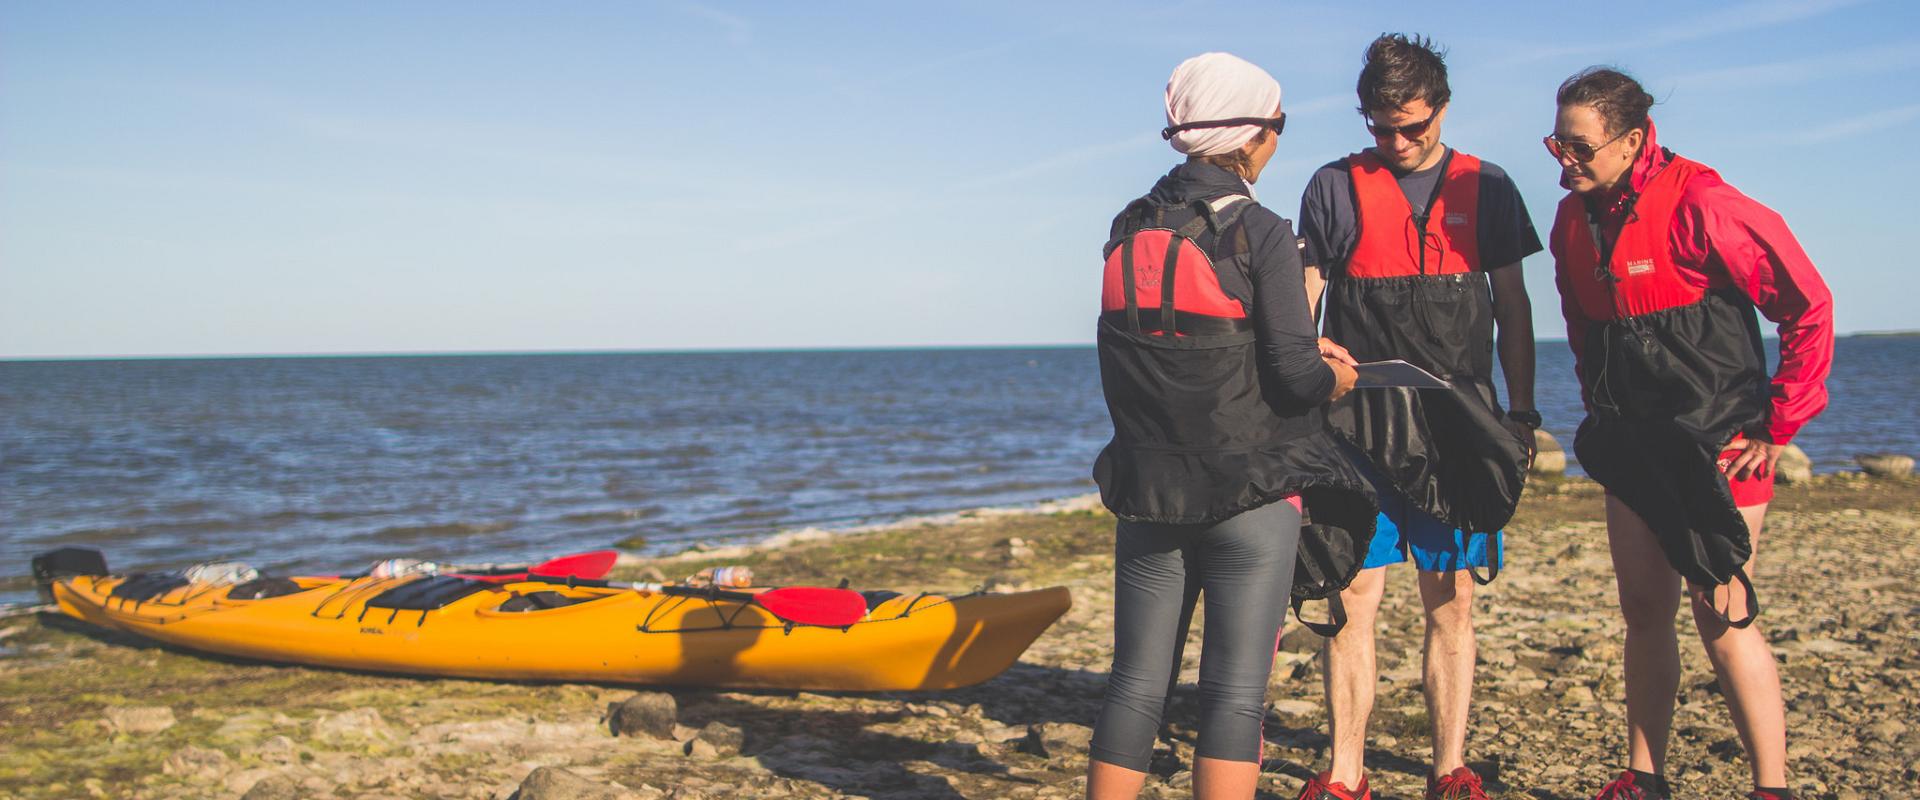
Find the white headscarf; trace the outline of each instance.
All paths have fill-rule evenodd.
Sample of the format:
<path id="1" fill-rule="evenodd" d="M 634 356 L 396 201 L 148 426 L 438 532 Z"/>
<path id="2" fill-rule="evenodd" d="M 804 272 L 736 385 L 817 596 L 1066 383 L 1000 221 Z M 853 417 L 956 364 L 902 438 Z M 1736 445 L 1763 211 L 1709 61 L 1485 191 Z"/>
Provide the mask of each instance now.
<path id="1" fill-rule="evenodd" d="M 1187 59 L 1173 71 L 1166 88 L 1165 102 L 1168 125 L 1243 117 L 1273 117 L 1281 102 L 1281 85 L 1259 66 L 1227 53 L 1211 52 Z M 1193 156 L 1207 156 L 1231 152 L 1255 137 L 1262 128 L 1254 124 L 1230 127 L 1190 129 L 1176 133 L 1170 141 L 1176 151 Z"/>

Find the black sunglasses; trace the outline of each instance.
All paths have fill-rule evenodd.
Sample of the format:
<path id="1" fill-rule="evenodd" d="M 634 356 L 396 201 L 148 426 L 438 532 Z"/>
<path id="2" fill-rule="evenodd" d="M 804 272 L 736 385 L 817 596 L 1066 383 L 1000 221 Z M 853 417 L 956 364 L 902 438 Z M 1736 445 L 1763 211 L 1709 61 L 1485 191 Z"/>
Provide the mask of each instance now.
<path id="1" fill-rule="evenodd" d="M 1183 123 L 1166 127 L 1162 131 L 1163 140 L 1169 140 L 1176 134 L 1185 130 L 1253 125 L 1268 128 L 1278 137 L 1284 130 L 1287 115 L 1283 112 L 1272 118 L 1258 117 L 1244 117 Z"/>
<path id="2" fill-rule="evenodd" d="M 1366 127 L 1373 136 L 1378 139 L 1390 139 L 1397 134 L 1406 138 L 1411 141 L 1425 134 L 1436 120 L 1439 110 L 1435 109 L 1425 120 L 1398 126 L 1390 126 L 1377 124 L 1363 112 Z"/>

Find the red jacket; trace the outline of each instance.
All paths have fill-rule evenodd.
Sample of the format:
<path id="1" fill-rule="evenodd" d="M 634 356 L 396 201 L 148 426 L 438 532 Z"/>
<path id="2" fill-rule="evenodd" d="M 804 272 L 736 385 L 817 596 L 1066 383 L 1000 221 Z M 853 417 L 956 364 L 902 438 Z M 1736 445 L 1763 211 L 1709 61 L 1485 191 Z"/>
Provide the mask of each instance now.
<path id="1" fill-rule="evenodd" d="M 1827 407 L 1825 381 L 1831 369 L 1834 337 L 1831 292 L 1781 217 L 1708 171 L 1689 179 L 1672 221 L 1669 242 L 1675 267 L 1688 282 L 1707 290 L 1735 288 L 1752 301 L 1762 315 L 1779 325 L 1780 361 L 1773 378 L 1768 433 L 1774 444 L 1787 444 L 1803 425 Z M 1590 318 L 1582 311 L 1564 273 L 1556 276 L 1578 375 Z M 1657 142 L 1654 127 L 1649 120 L 1646 142 L 1628 180 L 1637 192 L 1670 158 Z M 1589 208 L 1599 208 L 1602 234 L 1612 239 L 1623 226 L 1622 191 L 1615 191 L 1586 199 Z"/>

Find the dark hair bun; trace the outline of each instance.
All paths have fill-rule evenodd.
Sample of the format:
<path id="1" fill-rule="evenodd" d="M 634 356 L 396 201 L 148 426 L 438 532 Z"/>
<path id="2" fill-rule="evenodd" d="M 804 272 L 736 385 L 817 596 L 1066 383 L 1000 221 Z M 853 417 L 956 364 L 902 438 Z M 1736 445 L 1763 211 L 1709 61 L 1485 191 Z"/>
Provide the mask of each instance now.
<path id="1" fill-rule="evenodd" d="M 1609 134 L 1616 135 L 1625 131 L 1648 126 L 1648 112 L 1655 100 L 1638 81 L 1616 68 L 1605 66 L 1593 66 L 1576 73 L 1561 84 L 1557 93 L 1557 104 L 1562 107 L 1583 105 L 1593 107 L 1606 122 Z"/>

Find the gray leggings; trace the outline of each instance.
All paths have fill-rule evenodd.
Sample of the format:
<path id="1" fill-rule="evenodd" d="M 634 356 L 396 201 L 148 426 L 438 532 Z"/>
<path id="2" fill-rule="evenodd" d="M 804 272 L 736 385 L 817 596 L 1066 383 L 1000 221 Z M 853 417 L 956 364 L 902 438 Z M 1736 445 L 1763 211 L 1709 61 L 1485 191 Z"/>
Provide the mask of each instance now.
<path id="1" fill-rule="evenodd" d="M 1262 506 L 1211 526 L 1180 526 L 1122 521 L 1117 525 L 1113 668 L 1091 743 L 1091 758 L 1137 771 L 1147 770 L 1197 594 L 1205 597 L 1205 621 L 1198 687 L 1201 703 L 1197 756 L 1242 762 L 1259 761 L 1264 700 L 1278 636 L 1287 610 L 1301 520 L 1298 510 L 1285 501 Z"/>

